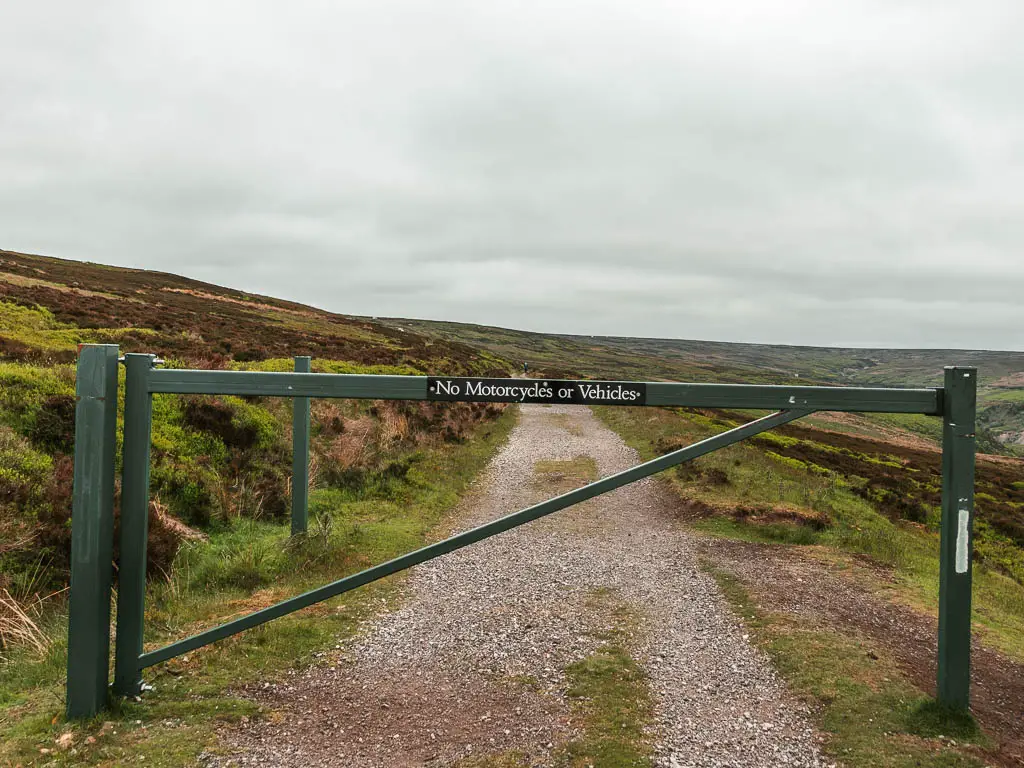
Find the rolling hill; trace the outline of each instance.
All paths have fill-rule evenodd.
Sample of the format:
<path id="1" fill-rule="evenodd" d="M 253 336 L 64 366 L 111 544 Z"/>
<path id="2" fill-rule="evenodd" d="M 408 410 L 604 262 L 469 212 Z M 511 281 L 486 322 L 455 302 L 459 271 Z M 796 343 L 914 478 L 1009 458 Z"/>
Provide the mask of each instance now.
<path id="1" fill-rule="evenodd" d="M 523 360 L 555 377 L 582 375 L 615 379 L 638 378 L 704 382 L 790 383 L 879 386 L 941 386 L 944 365 L 970 365 L 979 368 L 979 426 L 988 439 L 982 439 L 984 449 L 1017 455 L 1024 444 L 1024 352 L 944 349 L 884 349 L 809 347 L 668 339 L 546 334 L 467 324 L 402 318 L 384 320 L 390 325 L 489 350 L 521 365 Z M 935 436 L 934 431 L 922 426 L 919 420 L 903 419 L 902 425 Z"/>
<path id="2" fill-rule="evenodd" d="M 18 734 L 0 745 L 0 762 L 30 765 L 61 737 L 74 416 L 74 362 L 81 343 L 117 343 L 124 352 L 157 352 L 169 367 L 290 371 L 293 355 L 312 355 L 314 372 L 507 376 L 529 361 L 531 373 L 548 376 L 728 382 L 935 385 L 946 363 L 974 364 L 982 371 L 982 425 L 996 436 L 981 441 L 984 451 L 1011 453 L 1024 428 L 1024 355 L 1017 352 L 835 349 L 532 333 L 457 323 L 348 316 L 172 275 L 0 251 L 0 730 Z M 277 398 L 157 395 L 154 399 L 147 642 L 161 644 L 415 548 L 430 539 L 512 430 L 514 414 L 493 405 L 313 400 L 312 409 L 310 533 L 301 539 L 288 538 L 291 409 Z M 941 463 L 934 417 L 817 414 L 661 476 L 678 503 L 678 521 L 702 536 L 803 547 L 824 557 L 870 563 L 900 600 L 935 609 Z M 226 689 L 292 671 L 353 632 L 387 601 L 371 590 L 352 593 L 336 608 L 290 616 L 161 671 L 156 694 L 116 716 L 120 736 L 86 725 L 94 744 L 79 743 L 83 762 L 114 764 L 140 751 L 155 758 L 173 746 L 169 764 L 192 764 L 214 736 L 212 711 L 241 706 Z M 985 641 L 1016 660 L 1024 655 L 1024 460 L 1006 455 L 978 456 L 974 624 Z M 717 409 L 603 408 L 595 413 L 647 459 L 747 420 L 750 414 Z M 137 737 L 125 723 L 138 717 L 150 734 Z M 165 723 L 187 723 L 187 738 Z"/>

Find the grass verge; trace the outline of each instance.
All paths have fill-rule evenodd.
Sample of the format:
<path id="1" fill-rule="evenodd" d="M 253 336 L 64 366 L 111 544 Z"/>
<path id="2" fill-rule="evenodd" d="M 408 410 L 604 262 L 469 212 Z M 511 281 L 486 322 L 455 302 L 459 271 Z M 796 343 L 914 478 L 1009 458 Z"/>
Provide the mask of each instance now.
<path id="1" fill-rule="evenodd" d="M 974 719 L 968 714 L 943 709 L 904 678 L 894 662 L 879 648 L 866 639 L 809 625 L 794 617 L 761 611 L 738 578 L 705 559 L 701 566 L 710 574 L 760 646 L 765 650 L 794 693 L 808 702 L 818 711 L 820 727 L 829 736 L 825 751 L 848 768 L 883 766 L 890 768 L 979 768 L 984 764 L 967 750 L 963 744 L 984 744 L 984 739 Z"/>
<path id="2" fill-rule="evenodd" d="M 62 718 L 66 620 L 56 616 L 47 631 L 55 639 L 43 657 L 25 650 L 12 653 L 0 668 L 0 764 L 57 766 L 143 764 L 150 766 L 195 765 L 204 751 L 214 750 L 217 727 L 259 714 L 256 704 L 231 692 L 240 686 L 296 673 L 356 631 L 360 620 L 387 606 L 400 582 L 400 575 L 322 603 L 148 670 L 144 678 L 156 688 L 138 701 L 115 701 L 112 711 L 92 721 L 68 723 Z M 180 552 L 170 580 L 150 585 L 147 607 L 147 647 L 154 647 L 356 571 L 423 544 L 505 440 L 516 418 L 511 408 L 496 421 L 479 426 L 470 442 L 421 450 L 410 460 L 409 471 L 370 498 L 332 488 L 316 493 L 310 505 L 317 518 L 307 538 L 289 543 L 283 526 L 242 519 Z"/>

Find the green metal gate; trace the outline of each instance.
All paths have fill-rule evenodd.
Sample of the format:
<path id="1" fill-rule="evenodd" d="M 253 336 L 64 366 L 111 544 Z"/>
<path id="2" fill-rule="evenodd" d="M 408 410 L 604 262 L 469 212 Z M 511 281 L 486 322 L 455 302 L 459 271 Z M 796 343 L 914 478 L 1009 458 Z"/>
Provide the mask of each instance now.
<path id="1" fill-rule="evenodd" d="M 113 691 L 123 696 L 140 693 L 143 669 L 607 492 L 818 411 L 917 413 L 943 418 L 943 472 L 939 607 L 938 700 L 965 709 L 969 703 L 970 667 L 971 564 L 975 447 L 976 368 L 947 367 L 943 387 L 918 389 L 629 382 L 552 381 L 310 373 L 309 358 L 296 358 L 296 373 L 160 369 L 153 355 L 129 354 L 123 359 L 126 366 L 118 603 Z M 774 413 L 548 500 L 150 652 L 143 649 L 152 398 L 157 393 L 278 396 L 293 398 L 295 443 L 292 520 L 292 533 L 306 530 L 309 397 L 490 402 L 599 402 L 603 404 L 764 409 Z M 118 371 L 118 348 L 114 345 L 84 345 L 78 362 L 67 698 L 68 717 L 90 717 L 106 707 L 108 695 Z"/>

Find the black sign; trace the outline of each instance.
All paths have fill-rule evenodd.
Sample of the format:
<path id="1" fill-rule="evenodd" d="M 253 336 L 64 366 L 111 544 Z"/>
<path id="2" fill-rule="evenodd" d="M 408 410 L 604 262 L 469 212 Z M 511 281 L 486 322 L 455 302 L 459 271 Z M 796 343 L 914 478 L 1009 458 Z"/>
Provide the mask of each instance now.
<path id="1" fill-rule="evenodd" d="M 461 378 L 450 377 L 428 377 L 428 388 L 427 399 L 441 401 L 571 404 L 640 405 L 646 404 L 646 384 L 631 382 L 585 381 L 561 380 Z"/>

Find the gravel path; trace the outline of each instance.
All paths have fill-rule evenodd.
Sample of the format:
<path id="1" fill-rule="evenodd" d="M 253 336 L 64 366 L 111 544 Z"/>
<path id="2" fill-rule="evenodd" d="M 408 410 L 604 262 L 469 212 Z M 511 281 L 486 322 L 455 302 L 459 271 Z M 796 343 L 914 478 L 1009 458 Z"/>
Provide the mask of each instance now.
<path id="1" fill-rule="evenodd" d="M 790 697 L 762 654 L 753 648 L 711 579 L 699 571 L 694 543 L 665 512 L 672 504 L 649 479 L 415 568 L 402 607 L 375 620 L 334 659 L 282 684 L 251 693 L 277 715 L 225 732 L 223 748 L 232 755 L 219 764 L 302 766 L 444 766 L 464 759 L 515 750 L 527 756 L 532 765 L 550 765 L 559 746 L 572 738 L 579 728 L 564 697 L 564 668 L 597 648 L 596 630 L 606 620 L 585 605 L 596 589 L 609 589 L 638 609 L 644 621 L 631 652 L 649 675 L 657 716 L 651 728 L 657 766 L 825 766 L 815 733 L 803 708 Z M 458 528 L 475 525 L 553 494 L 534 474 L 534 462 L 545 459 L 566 460 L 591 455 L 603 476 L 638 462 L 636 454 L 583 407 L 522 405 L 520 424 L 456 516 Z"/>

